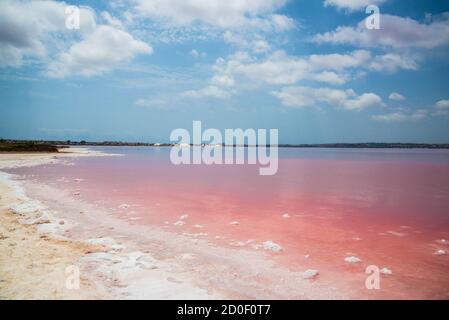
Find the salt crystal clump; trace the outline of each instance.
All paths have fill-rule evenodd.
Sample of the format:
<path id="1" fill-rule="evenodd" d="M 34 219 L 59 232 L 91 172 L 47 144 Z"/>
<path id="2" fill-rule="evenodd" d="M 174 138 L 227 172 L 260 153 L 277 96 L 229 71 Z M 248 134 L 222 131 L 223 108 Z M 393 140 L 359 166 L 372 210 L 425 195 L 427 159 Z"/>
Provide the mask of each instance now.
<path id="1" fill-rule="evenodd" d="M 435 241 L 439 243 L 442 244 L 449 244 L 449 241 L 445 239 L 442 239 Z"/>
<path id="2" fill-rule="evenodd" d="M 40 202 L 35 200 L 29 200 L 14 206 L 11 206 L 10 209 L 16 214 L 27 214 L 32 213 L 36 211 L 38 211 L 44 208 Z"/>
<path id="3" fill-rule="evenodd" d="M 180 220 L 184 220 L 188 218 L 188 216 L 189 215 L 185 214 L 183 215 L 178 219 Z"/>
<path id="4" fill-rule="evenodd" d="M 357 257 L 353 256 L 349 256 L 351 257 L 346 257 L 344 260 L 345 262 L 350 263 L 357 263 L 361 262 L 361 259 Z"/>
<path id="5" fill-rule="evenodd" d="M 232 225 L 239 225 L 239 222 L 237 221 L 233 221 L 228 224 Z"/>
<path id="6" fill-rule="evenodd" d="M 380 272 L 381 274 L 390 275 L 392 274 L 392 270 L 386 267 L 385 267 L 381 269 Z"/>
<path id="7" fill-rule="evenodd" d="M 290 215 L 287 213 L 285 213 L 281 216 L 284 218 L 290 218 Z"/>
<path id="8" fill-rule="evenodd" d="M 274 252 L 279 252 L 283 251 L 283 248 L 281 246 L 270 240 L 262 243 L 263 248 L 266 250 L 270 250 Z"/>
<path id="9" fill-rule="evenodd" d="M 194 227 L 197 228 L 203 228 L 203 225 L 195 224 Z"/>
<path id="10" fill-rule="evenodd" d="M 319 271 L 314 269 L 309 269 L 304 272 L 303 273 L 302 275 L 304 279 L 312 279 L 316 278 L 319 274 Z"/>
<path id="11" fill-rule="evenodd" d="M 120 209 L 125 209 L 129 208 L 129 205 L 125 203 L 120 205 L 117 207 Z"/>
<path id="12" fill-rule="evenodd" d="M 438 250 L 433 254 L 438 255 L 445 255 L 446 253 L 446 251 L 444 250 L 440 250 L 442 249 Z"/>
<path id="13" fill-rule="evenodd" d="M 176 226 L 182 226 L 186 223 L 184 221 L 180 220 L 177 221 L 173 224 Z"/>

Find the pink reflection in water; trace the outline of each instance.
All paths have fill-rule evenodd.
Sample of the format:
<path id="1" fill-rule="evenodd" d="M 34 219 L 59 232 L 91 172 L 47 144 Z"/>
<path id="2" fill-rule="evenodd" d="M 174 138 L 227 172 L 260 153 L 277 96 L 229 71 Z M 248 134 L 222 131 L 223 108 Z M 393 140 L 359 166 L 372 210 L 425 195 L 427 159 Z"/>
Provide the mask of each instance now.
<path id="1" fill-rule="evenodd" d="M 19 173 L 33 173 L 39 180 L 54 184 L 72 191 L 79 191 L 82 199 L 110 208 L 122 218 L 131 218 L 130 223 L 163 225 L 176 232 L 207 233 L 204 237 L 221 245 L 233 245 L 262 250 L 257 245 L 270 240 L 282 246 L 282 254 L 273 253 L 273 258 L 293 269 L 298 265 L 328 270 L 322 277 L 338 276 L 339 272 L 348 272 L 354 276 L 354 284 L 361 297 L 426 298 L 447 298 L 449 292 L 448 255 L 437 256 L 433 253 L 439 249 L 448 251 L 449 247 L 435 242 L 439 239 L 449 239 L 449 153 L 445 151 L 349 150 L 281 150 L 278 173 L 274 176 L 258 176 L 258 166 L 241 165 L 225 166 L 174 166 L 169 162 L 168 149 L 130 149 L 124 148 L 113 152 L 125 153 L 125 157 L 84 158 L 76 160 L 74 166 L 57 165 L 15 170 Z M 364 267 L 371 264 L 392 269 L 395 275 L 384 279 L 383 291 L 367 291 L 364 286 Z M 343 261 L 349 254 L 362 258 L 362 263 L 358 268 Z M 184 213 L 188 215 L 183 226 L 174 225 Z"/>

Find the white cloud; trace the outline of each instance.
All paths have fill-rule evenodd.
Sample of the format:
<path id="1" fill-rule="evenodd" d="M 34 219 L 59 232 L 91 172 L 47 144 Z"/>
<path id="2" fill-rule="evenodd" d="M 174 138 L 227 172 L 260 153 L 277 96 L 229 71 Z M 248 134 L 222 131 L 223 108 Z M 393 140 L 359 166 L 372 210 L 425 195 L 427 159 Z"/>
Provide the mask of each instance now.
<path id="1" fill-rule="evenodd" d="M 204 88 L 197 90 L 192 90 L 184 91 L 181 95 L 185 97 L 197 99 L 205 98 L 209 98 L 226 99 L 230 97 L 231 97 L 232 93 L 226 90 L 224 90 L 216 86 L 212 85 L 211 85 Z"/>
<path id="2" fill-rule="evenodd" d="M 245 52 L 239 52 L 230 57 L 226 62 L 224 59 L 219 59 L 215 65 L 214 69 L 217 75 L 225 75 L 231 78 L 241 77 L 252 80 L 255 82 L 277 85 L 293 84 L 303 80 L 311 80 L 339 85 L 345 83 L 348 77 L 344 72 L 346 69 L 360 66 L 367 61 L 370 53 L 362 51 L 357 51 L 347 54 L 318 55 L 314 55 L 307 57 L 296 57 L 287 55 L 284 51 L 279 51 L 274 52 L 263 59 L 255 59 Z"/>
<path id="3" fill-rule="evenodd" d="M 231 87 L 235 85 L 235 80 L 231 77 L 227 75 L 217 75 L 213 77 L 211 81 L 212 83 L 218 86 L 227 87 Z"/>
<path id="4" fill-rule="evenodd" d="M 396 92 L 392 92 L 389 96 L 390 101 L 391 100 L 398 101 L 403 101 L 407 99 L 402 95 Z"/>
<path id="5" fill-rule="evenodd" d="M 147 44 L 141 41 L 134 39 L 129 33 L 111 26 L 104 25 L 99 27 L 83 40 L 71 46 L 68 51 L 60 54 L 57 60 L 49 64 L 47 72 L 48 76 L 58 78 L 63 78 L 68 76 L 77 75 L 88 76 L 99 75 L 111 70 L 121 63 L 131 60 L 135 55 L 142 54 L 152 54 L 152 48 Z"/>
<path id="6" fill-rule="evenodd" d="M 282 51 L 281 49 L 261 58 L 252 57 L 249 53 L 240 51 L 233 55 L 227 60 L 219 58 L 214 66 L 215 76 L 224 76 L 234 79 L 240 79 L 239 83 L 243 83 L 250 79 L 252 85 L 260 84 L 283 85 L 292 85 L 304 80 L 321 82 L 336 85 L 342 85 L 352 78 L 357 77 L 360 70 L 366 69 L 374 71 L 384 71 L 385 69 L 392 71 L 402 68 L 409 68 L 411 64 L 402 62 L 404 61 L 378 56 L 372 57 L 369 51 L 363 50 L 358 50 L 344 54 L 332 54 L 314 55 L 299 57 L 291 56 Z M 384 60 L 389 61 L 382 66 L 379 63 Z"/>
<path id="7" fill-rule="evenodd" d="M 136 5 L 134 9 L 137 15 L 148 17 L 154 20 L 158 20 L 176 26 L 182 26 L 191 25 L 195 23 L 201 23 L 221 28 L 232 28 L 249 27 L 267 30 L 284 30 L 293 27 L 293 20 L 283 15 L 275 14 L 276 11 L 286 4 L 287 0 L 229 0 L 225 1 L 221 0 L 134 0 Z"/>
<path id="8" fill-rule="evenodd" d="M 108 24 L 115 27 L 119 29 L 125 29 L 124 24 L 118 19 L 112 16 L 111 15 L 109 12 L 103 11 L 101 14 L 101 16 L 107 23 Z"/>
<path id="9" fill-rule="evenodd" d="M 101 74 L 112 69 L 121 63 L 128 61 L 138 54 L 148 54 L 152 52 L 152 48 L 148 44 L 134 39 L 132 35 L 125 31 L 122 23 L 107 12 L 102 12 L 100 17 L 108 25 L 97 25 L 95 12 L 90 7 L 80 7 L 80 29 L 69 30 L 66 26 L 66 10 L 67 6 L 64 2 L 48 1 L 0 1 L 0 65 L 18 67 L 22 65 L 25 58 L 38 59 L 40 63 L 47 64 L 46 74 L 51 77 L 61 78 L 73 75 L 91 76 Z"/>
<path id="10" fill-rule="evenodd" d="M 324 5 L 325 6 L 334 6 L 340 9 L 356 10 L 363 9 L 369 6 L 370 5 L 379 5 L 385 2 L 387 0 L 325 0 Z"/>
<path id="11" fill-rule="evenodd" d="M 192 49 L 190 52 L 191 55 L 195 58 L 205 57 L 208 55 L 204 52 L 201 52 L 195 49 Z"/>
<path id="12" fill-rule="evenodd" d="M 372 119 L 376 121 L 387 123 L 393 123 L 411 121 L 419 121 L 426 118 L 429 114 L 429 110 L 425 109 L 419 109 L 415 111 L 410 113 L 410 112 L 406 113 L 405 111 L 400 111 L 384 114 L 371 116 L 371 120 Z"/>
<path id="13" fill-rule="evenodd" d="M 381 30 L 371 30 L 365 27 L 365 20 L 363 20 L 355 27 L 340 26 L 334 31 L 316 35 L 314 41 L 320 43 L 351 44 L 357 46 L 369 48 L 370 47 L 413 48 L 422 48 L 429 49 L 449 44 L 449 13 L 446 12 L 429 23 L 422 23 L 407 17 L 402 17 L 385 14 L 381 14 L 380 20 L 381 26 Z"/>
<path id="14" fill-rule="evenodd" d="M 146 99 L 142 98 L 138 99 L 135 103 L 136 106 L 144 108 L 155 109 L 163 109 L 167 107 L 167 101 L 164 99 L 159 97 L 157 98 Z"/>
<path id="15" fill-rule="evenodd" d="M 449 110 L 449 100 L 441 100 L 439 101 L 435 104 L 435 107 L 440 110 Z"/>
<path id="16" fill-rule="evenodd" d="M 371 107 L 382 106 L 383 104 L 382 99 L 374 93 L 365 93 L 361 95 L 357 95 L 353 90 L 343 90 L 327 88 L 323 88 L 299 87 L 287 87 L 277 91 L 272 91 L 271 94 L 279 99 L 284 106 L 297 108 L 314 107 L 322 103 L 337 108 L 353 111 L 359 111 Z"/>
<path id="17" fill-rule="evenodd" d="M 395 113 L 391 113 L 379 115 L 373 115 L 371 118 L 376 121 L 384 122 L 388 123 L 395 122 L 403 122 L 407 120 L 409 118 L 404 113 L 400 112 L 393 112 Z"/>
<path id="18" fill-rule="evenodd" d="M 386 53 L 388 54 L 380 55 L 376 56 L 370 64 L 369 69 L 379 72 L 384 72 L 395 73 L 398 69 L 409 70 L 417 70 L 418 66 L 417 62 L 411 57 L 406 55 L 401 55 L 394 53 Z"/>
<path id="19" fill-rule="evenodd" d="M 244 35 L 234 32 L 227 30 L 223 36 L 224 42 L 237 47 L 240 50 L 251 50 L 252 52 L 257 54 L 264 53 L 271 51 L 271 46 L 266 40 L 262 38 L 258 35 L 252 39 L 247 39 L 249 35 Z"/>
<path id="20" fill-rule="evenodd" d="M 437 117 L 442 116 L 449 116 L 449 100 L 439 100 L 433 107 L 432 117 L 433 116 Z"/>
<path id="21" fill-rule="evenodd" d="M 73 30 L 68 30 L 65 25 L 66 13 L 65 14 L 66 4 L 63 2 L 49 1 L 16 1 L 2 0 L 0 3 L 0 66 L 5 66 L 20 67 L 25 57 L 43 59 L 47 58 L 49 46 L 58 46 L 60 41 L 65 37 L 69 37 L 73 34 Z M 95 14 L 89 7 L 80 7 L 80 29 L 76 33 L 86 34 L 95 29 Z"/>

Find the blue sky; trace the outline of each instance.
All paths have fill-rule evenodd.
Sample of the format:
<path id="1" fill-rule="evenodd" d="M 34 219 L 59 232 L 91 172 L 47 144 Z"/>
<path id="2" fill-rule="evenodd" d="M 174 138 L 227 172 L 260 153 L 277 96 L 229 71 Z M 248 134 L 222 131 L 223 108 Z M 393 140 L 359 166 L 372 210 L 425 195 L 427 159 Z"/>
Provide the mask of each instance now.
<path id="1" fill-rule="evenodd" d="M 255 0 L 145 0 L 85 1 L 62 2 L 52 1 L 2 1 L 0 5 L 0 138 L 28 139 L 113 140 L 167 142 L 171 131 L 176 128 L 191 128 L 193 120 L 202 120 L 203 127 L 226 128 L 278 128 L 280 143 L 385 142 L 418 142 L 449 143 L 449 2 L 422 0 L 319 0 L 315 1 Z M 365 27 L 366 7 L 372 3 L 380 8 L 380 30 L 370 30 Z M 80 7 L 80 29 L 67 29 L 66 22 L 68 4 Z"/>

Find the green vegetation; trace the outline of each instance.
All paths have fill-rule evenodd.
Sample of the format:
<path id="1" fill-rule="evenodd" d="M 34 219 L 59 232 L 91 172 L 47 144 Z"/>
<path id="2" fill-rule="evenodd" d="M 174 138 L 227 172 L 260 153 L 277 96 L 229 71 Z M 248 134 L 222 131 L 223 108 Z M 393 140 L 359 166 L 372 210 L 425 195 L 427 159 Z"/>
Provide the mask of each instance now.
<path id="1" fill-rule="evenodd" d="M 0 152 L 58 152 L 58 149 L 56 145 L 46 143 L 34 142 L 12 142 L 4 140 L 0 140 Z"/>

